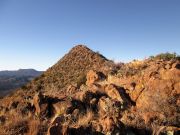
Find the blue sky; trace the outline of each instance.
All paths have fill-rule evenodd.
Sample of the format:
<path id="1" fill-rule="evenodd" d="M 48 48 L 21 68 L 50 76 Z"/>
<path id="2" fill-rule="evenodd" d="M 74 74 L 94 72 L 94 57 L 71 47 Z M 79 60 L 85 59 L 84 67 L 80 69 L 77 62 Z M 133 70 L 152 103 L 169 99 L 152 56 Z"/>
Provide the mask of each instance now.
<path id="1" fill-rule="evenodd" d="M 0 0 L 0 70 L 12 70 L 22 68 L 34 68 L 40 70 L 45 70 L 55 63 L 76 44 L 84 44 L 96 51 L 98 51 L 108 58 L 113 60 L 126 62 L 135 59 L 140 59 L 163 52 L 176 52 L 180 54 L 180 0 Z"/>

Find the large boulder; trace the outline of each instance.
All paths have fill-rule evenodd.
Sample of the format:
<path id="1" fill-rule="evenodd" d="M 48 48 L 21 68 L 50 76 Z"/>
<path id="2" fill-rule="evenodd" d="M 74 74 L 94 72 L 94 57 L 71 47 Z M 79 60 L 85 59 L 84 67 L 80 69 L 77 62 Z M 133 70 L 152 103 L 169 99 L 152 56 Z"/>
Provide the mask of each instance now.
<path id="1" fill-rule="evenodd" d="M 149 81 L 148 86 L 146 89 L 144 89 L 137 100 L 136 104 L 137 110 L 141 111 L 142 115 L 146 124 L 151 122 L 158 121 L 158 123 L 167 123 L 175 125 L 179 125 L 179 122 L 180 116 L 178 112 L 178 103 L 180 98 L 178 90 L 180 89 L 178 81 L 177 83 L 167 80 L 161 80 L 155 79 L 157 80 L 153 80 Z"/>

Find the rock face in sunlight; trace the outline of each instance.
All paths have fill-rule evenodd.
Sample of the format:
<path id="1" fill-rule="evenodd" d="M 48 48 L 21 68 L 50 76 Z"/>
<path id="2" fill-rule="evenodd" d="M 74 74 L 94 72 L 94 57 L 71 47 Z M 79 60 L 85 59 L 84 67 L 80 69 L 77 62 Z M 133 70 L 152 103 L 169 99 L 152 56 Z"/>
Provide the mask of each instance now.
<path id="1" fill-rule="evenodd" d="M 170 59 L 158 58 L 150 58 L 143 61 L 135 61 L 125 64 L 117 65 L 107 59 L 103 56 L 82 45 L 79 45 L 74 48 L 52 67 L 45 72 L 40 76 L 24 87 L 16 91 L 12 94 L 0 100 L 0 134 L 25 134 L 29 135 L 33 134 L 50 135 L 83 135 L 90 134 L 129 135 L 168 134 L 170 133 L 176 135 L 179 129 L 180 121 L 179 107 L 180 103 L 180 69 L 179 67 L 180 63 L 179 59 L 174 58 Z"/>

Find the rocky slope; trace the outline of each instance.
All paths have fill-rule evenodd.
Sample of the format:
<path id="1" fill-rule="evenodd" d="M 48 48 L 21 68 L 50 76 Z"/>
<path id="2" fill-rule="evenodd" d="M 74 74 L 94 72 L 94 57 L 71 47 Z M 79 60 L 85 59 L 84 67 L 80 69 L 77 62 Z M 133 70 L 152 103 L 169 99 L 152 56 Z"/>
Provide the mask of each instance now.
<path id="1" fill-rule="evenodd" d="M 179 110 L 180 100 L 180 62 L 176 58 L 167 60 L 161 59 L 149 59 L 142 61 L 134 61 L 126 64 L 116 65 L 101 55 L 94 52 L 84 46 L 80 45 L 75 47 L 56 64 L 41 76 L 30 83 L 25 87 L 6 97 L 0 100 L 0 134 L 7 135 L 15 134 L 38 135 L 81 135 L 96 134 L 115 135 L 119 134 L 124 135 L 146 135 L 151 134 L 155 135 L 162 134 L 178 134 L 180 122 L 180 114 Z"/>

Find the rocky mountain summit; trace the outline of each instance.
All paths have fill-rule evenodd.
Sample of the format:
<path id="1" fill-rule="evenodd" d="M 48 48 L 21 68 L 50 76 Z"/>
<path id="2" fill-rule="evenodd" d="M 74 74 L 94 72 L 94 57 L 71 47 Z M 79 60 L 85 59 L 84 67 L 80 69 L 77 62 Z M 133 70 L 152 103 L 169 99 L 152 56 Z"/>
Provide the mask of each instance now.
<path id="1" fill-rule="evenodd" d="M 90 50 L 90 49 L 83 45 L 79 45 L 74 48 L 52 67 L 40 76 L 24 87 L 23 87 L 12 94 L 0 100 L 0 135 L 54 135 L 119 135 L 162 135 L 166 134 L 177 135 L 179 134 L 180 116 L 180 63 L 179 59 L 173 58 L 168 59 L 160 58 L 150 58 L 143 61 L 135 61 L 124 64 L 116 64 L 108 60 L 103 56 Z"/>

